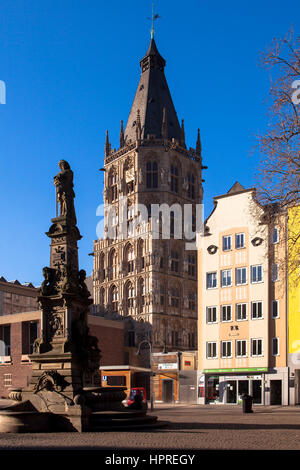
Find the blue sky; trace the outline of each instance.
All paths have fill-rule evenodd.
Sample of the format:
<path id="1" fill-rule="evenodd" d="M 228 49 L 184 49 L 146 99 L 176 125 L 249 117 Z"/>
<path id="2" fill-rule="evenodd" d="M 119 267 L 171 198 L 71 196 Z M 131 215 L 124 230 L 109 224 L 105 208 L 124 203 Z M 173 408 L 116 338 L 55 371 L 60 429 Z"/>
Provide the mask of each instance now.
<path id="1" fill-rule="evenodd" d="M 41 267 L 49 264 L 49 240 L 45 234 L 55 213 L 55 196 L 52 177 L 59 171 L 57 164 L 62 157 L 70 163 L 75 175 L 76 208 L 79 228 L 84 238 L 79 242 L 80 266 L 90 274 L 93 258 L 87 255 L 92 251 L 97 226 L 96 207 L 102 202 L 103 174 L 97 170 L 103 166 L 105 131 L 109 130 L 112 146 L 117 148 L 121 118 L 126 124 L 140 75 L 139 63 L 150 43 L 151 1 L 42 0 L 0 0 L 0 79 L 6 82 L 6 105 L 0 105 L 0 209 L 1 219 L 0 242 L 0 274 L 8 280 L 30 281 L 37 285 L 42 281 Z M 185 120 L 187 146 L 195 147 L 198 126 L 201 131 L 204 162 L 209 168 L 205 171 L 204 200 L 206 217 L 212 207 L 212 197 L 226 192 L 236 180 L 248 188 L 253 185 L 258 155 L 251 152 L 256 141 L 254 136 L 267 126 L 267 102 L 270 80 L 269 73 L 259 67 L 259 53 L 267 48 L 274 37 L 283 37 L 293 24 L 297 35 L 296 20 L 300 15 L 299 1 L 290 0 L 286 6 L 279 0 L 226 1 L 156 0 L 154 9 L 161 17 L 156 23 L 155 39 L 160 52 L 167 62 L 165 72 L 179 119 Z"/>

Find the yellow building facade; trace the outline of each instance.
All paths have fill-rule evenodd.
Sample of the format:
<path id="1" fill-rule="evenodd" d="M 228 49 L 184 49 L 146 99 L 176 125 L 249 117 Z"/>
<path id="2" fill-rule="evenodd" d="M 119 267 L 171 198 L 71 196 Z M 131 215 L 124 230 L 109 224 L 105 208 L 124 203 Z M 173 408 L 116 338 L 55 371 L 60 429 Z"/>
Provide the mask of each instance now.
<path id="1" fill-rule="evenodd" d="M 288 362 L 290 370 L 290 404 L 300 404 L 300 261 L 299 257 L 300 249 L 300 207 L 296 206 L 288 209 L 288 259 Z"/>

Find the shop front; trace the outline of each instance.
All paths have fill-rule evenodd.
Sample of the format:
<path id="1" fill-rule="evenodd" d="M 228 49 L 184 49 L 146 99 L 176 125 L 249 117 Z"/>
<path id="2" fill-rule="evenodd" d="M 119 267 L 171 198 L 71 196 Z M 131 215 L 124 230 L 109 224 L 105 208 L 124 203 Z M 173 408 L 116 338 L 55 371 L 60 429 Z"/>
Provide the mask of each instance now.
<path id="1" fill-rule="evenodd" d="M 198 385 L 199 385 L 198 402 L 208 404 L 242 404 L 242 396 L 245 394 L 253 396 L 253 404 L 264 404 L 264 396 L 265 374 L 268 370 L 267 368 L 254 368 L 252 369 L 236 370 L 232 369 L 204 370 L 199 378 Z"/>

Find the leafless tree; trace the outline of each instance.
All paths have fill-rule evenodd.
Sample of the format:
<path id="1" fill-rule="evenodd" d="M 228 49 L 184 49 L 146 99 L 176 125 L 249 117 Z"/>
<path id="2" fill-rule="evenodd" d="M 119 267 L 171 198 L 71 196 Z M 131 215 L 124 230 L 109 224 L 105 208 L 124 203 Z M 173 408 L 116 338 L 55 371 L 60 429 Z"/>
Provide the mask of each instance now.
<path id="1" fill-rule="evenodd" d="M 263 67 L 270 71 L 271 78 L 269 119 L 267 128 L 264 134 L 258 136 L 258 146 L 260 153 L 260 162 L 256 174 L 256 198 L 259 203 L 264 206 L 271 217 L 273 212 L 281 212 L 292 206 L 300 205 L 300 88 L 296 87 L 300 85 L 300 37 L 293 38 L 293 33 L 289 32 L 284 39 L 274 39 L 270 48 L 262 54 L 261 61 Z M 299 264 L 300 251 L 299 214 L 294 215 L 298 220 L 298 229 L 293 232 L 288 244 L 293 246 L 294 257 L 296 246 L 297 260 Z"/>

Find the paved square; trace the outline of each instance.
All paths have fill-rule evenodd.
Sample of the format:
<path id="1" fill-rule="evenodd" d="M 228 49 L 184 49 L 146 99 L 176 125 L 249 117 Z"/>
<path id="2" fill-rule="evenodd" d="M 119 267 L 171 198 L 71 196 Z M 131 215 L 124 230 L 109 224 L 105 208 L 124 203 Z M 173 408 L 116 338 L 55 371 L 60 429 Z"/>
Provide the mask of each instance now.
<path id="1" fill-rule="evenodd" d="M 0 450 L 23 449 L 33 450 L 42 449 L 95 450 L 124 451 L 133 449 L 140 450 L 148 449 L 181 451 L 185 449 L 204 450 L 300 450 L 300 406 L 278 407 L 274 406 L 264 407 L 255 405 L 253 414 L 242 414 L 242 406 L 209 405 L 205 406 L 191 405 L 171 405 L 157 404 L 153 412 L 161 420 L 168 421 L 169 425 L 165 428 L 150 430 L 91 433 L 61 433 L 23 434 L 0 434 Z"/>

